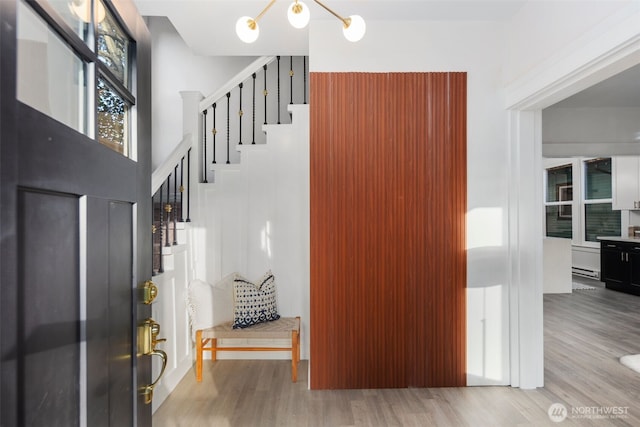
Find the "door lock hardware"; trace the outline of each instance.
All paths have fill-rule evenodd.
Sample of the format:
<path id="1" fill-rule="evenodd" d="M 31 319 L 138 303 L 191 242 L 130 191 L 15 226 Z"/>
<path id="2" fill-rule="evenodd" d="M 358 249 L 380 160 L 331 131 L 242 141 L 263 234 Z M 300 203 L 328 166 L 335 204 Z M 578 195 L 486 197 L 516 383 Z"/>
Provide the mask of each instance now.
<path id="1" fill-rule="evenodd" d="M 158 292 L 158 287 L 150 280 L 148 280 L 143 283 L 142 289 L 143 303 L 149 305 L 154 301 L 157 296 Z"/>
<path id="2" fill-rule="evenodd" d="M 142 386 L 142 392 L 144 396 L 146 404 L 152 403 L 153 393 L 154 388 L 164 374 L 167 363 L 167 354 L 162 350 L 155 348 L 159 343 L 167 341 L 165 338 L 158 338 L 160 331 L 160 325 L 154 320 L 148 317 L 142 324 L 138 326 L 138 345 L 139 353 L 150 356 L 157 356 L 161 358 L 162 362 L 162 366 L 159 374 L 155 381 L 148 385 Z"/>

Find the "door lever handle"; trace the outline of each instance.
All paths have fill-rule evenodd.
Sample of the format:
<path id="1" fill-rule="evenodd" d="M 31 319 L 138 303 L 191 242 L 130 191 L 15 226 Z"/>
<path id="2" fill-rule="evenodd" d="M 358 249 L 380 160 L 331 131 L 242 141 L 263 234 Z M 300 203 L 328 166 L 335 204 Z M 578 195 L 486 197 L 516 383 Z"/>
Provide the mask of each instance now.
<path id="1" fill-rule="evenodd" d="M 146 404 L 152 403 L 153 393 L 154 388 L 164 374 L 167 363 L 167 354 L 162 350 L 156 349 L 156 346 L 160 343 L 166 341 L 166 338 L 158 338 L 160 331 L 160 325 L 154 320 L 148 317 L 138 328 L 138 337 L 139 353 L 144 355 L 161 357 L 162 362 L 162 366 L 158 377 L 150 384 L 142 387 L 142 391 Z"/>
<path id="2" fill-rule="evenodd" d="M 143 387 L 143 392 L 145 400 L 145 404 L 151 404 L 153 397 L 153 392 L 156 385 L 159 381 L 163 375 L 165 371 L 167 363 L 167 354 L 162 350 L 154 350 L 148 355 L 152 356 L 156 356 L 160 357 L 162 361 L 162 365 L 161 370 L 158 376 L 155 381 L 150 384 Z M 166 341 L 163 338 L 162 341 Z"/>

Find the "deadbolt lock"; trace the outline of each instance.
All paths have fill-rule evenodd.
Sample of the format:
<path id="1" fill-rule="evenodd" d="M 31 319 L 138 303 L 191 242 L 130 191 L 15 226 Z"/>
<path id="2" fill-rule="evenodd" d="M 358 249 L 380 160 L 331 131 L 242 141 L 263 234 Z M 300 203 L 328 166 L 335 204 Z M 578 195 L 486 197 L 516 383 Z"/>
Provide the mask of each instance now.
<path id="1" fill-rule="evenodd" d="M 158 292 L 157 286 L 150 280 L 146 280 L 142 286 L 143 300 L 144 304 L 148 305 L 152 303 L 157 296 Z"/>

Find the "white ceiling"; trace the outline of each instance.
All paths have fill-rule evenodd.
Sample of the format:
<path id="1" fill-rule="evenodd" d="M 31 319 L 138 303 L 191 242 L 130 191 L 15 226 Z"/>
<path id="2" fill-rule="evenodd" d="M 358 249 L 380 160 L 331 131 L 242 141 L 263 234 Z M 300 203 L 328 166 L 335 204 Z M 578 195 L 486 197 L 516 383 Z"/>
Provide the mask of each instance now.
<path id="1" fill-rule="evenodd" d="M 185 42 L 196 54 L 210 56 L 226 56 L 297 55 L 308 54 L 308 29 L 296 30 L 289 25 L 286 16 L 287 9 L 293 0 L 281 0 L 276 2 L 260 21 L 260 37 L 255 43 L 247 45 L 239 40 L 235 33 L 235 22 L 242 16 L 256 17 L 270 1 L 267 0 L 134 0 L 142 16 L 167 16 Z M 325 0 L 321 1 L 343 17 L 356 14 L 362 16 L 366 21 L 383 20 L 478 20 L 503 21 L 509 20 L 527 0 Z M 336 20 L 336 31 L 340 31 L 341 25 L 339 21 L 312 0 L 303 0 L 309 7 L 312 20 Z"/>
<path id="2" fill-rule="evenodd" d="M 308 55 L 308 29 L 297 30 L 289 25 L 286 16 L 287 9 L 293 0 L 281 0 L 276 2 L 260 21 L 260 37 L 254 44 L 246 44 L 240 41 L 235 33 L 235 24 L 238 18 L 245 15 L 254 17 L 267 6 L 270 0 L 134 0 L 142 16 L 167 16 L 185 42 L 195 54 L 208 56 Z M 477 20 L 506 21 L 513 17 L 527 0 L 325 0 L 321 1 L 342 16 L 361 15 L 366 21 L 383 20 Z M 640 107 L 640 66 L 636 66 L 558 103 L 550 107 Z M 311 20 L 335 20 L 337 32 L 341 27 L 340 22 L 312 0 L 303 0 L 310 8 Z"/>

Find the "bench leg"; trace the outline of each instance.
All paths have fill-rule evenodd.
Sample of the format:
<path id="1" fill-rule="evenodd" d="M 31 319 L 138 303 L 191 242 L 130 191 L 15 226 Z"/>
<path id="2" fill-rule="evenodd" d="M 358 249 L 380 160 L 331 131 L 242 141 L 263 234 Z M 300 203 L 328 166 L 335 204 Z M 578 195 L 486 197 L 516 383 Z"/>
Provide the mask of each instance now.
<path id="1" fill-rule="evenodd" d="M 292 372 L 292 382 L 297 382 L 297 373 L 299 354 L 299 333 L 296 329 L 292 331 L 291 348 Z"/>
<path id="2" fill-rule="evenodd" d="M 197 382 L 202 382 L 202 374 L 203 352 L 202 331 L 198 330 L 196 333 L 196 378 Z"/>
<path id="3" fill-rule="evenodd" d="M 215 338 L 211 339 L 211 347 L 212 361 L 216 361 L 217 359 L 217 340 L 218 339 Z"/>

